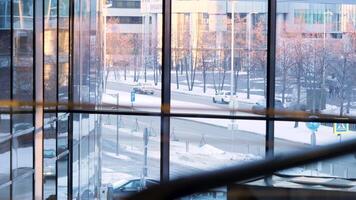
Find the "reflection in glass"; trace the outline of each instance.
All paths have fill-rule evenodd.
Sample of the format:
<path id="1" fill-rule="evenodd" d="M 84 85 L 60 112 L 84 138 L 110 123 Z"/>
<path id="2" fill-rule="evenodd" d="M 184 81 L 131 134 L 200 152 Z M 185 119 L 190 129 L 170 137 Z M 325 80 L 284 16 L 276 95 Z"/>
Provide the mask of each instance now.
<path id="1" fill-rule="evenodd" d="M 12 200 L 22 200 L 26 199 L 30 200 L 33 199 L 33 178 L 32 174 L 14 181 L 12 185 Z"/>
<path id="2" fill-rule="evenodd" d="M 18 100 L 27 101 L 32 101 L 33 97 L 33 44 L 33 0 L 25 0 L 23 1 L 13 2 L 13 29 L 14 27 L 13 34 L 13 93 L 14 99 Z"/>
<path id="3" fill-rule="evenodd" d="M 51 114 L 47 113 L 45 113 L 44 118 L 44 127 L 43 132 L 44 136 L 43 155 L 43 161 L 44 165 L 43 165 L 44 193 L 44 198 L 47 198 L 51 196 L 55 196 L 56 194 L 56 179 L 55 181 L 56 175 L 56 161 L 57 157 L 56 150 L 56 142 L 57 144 L 56 138 L 57 134 L 56 133 L 56 122 L 52 120 L 56 118 L 56 114 L 52 113 Z"/>
<path id="4" fill-rule="evenodd" d="M 11 14 L 10 16 L 11 1 L 9 0 L 5 0 L 7 1 L 1 1 L 0 4 L 0 91 L 2 91 L 0 94 L 0 100 L 10 99 L 10 65 L 11 55 L 10 57 L 11 49 L 11 37 L 10 26 L 11 28 L 10 19 Z"/>
<path id="5" fill-rule="evenodd" d="M 22 175 L 30 171 L 33 167 L 33 138 L 34 140 L 33 131 L 33 114 L 17 114 L 13 116 L 13 124 L 12 131 L 14 136 L 19 133 L 23 133 L 22 135 L 16 136 L 12 138 L 12 178 Z"/>
<path id="6" fill-rule="evenodd" d="M 61 200 L 63 199 L 63 200 L 68 198 L 68 162 L 69 156 L 67 155 L 58 160 L 57 163 L 58 167 L 57 190 L 57 198 Z"/>

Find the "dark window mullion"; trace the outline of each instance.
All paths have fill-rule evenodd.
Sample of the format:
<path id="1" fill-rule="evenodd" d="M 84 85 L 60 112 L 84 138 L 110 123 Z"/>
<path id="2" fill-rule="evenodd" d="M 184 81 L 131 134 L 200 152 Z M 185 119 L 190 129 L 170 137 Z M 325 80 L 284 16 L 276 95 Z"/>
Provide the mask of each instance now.
<path id="1" fill-rule="evenodd" d="M 12 102 L 13 98 L 13 55 L 13 1 L 15 0 L 11 0 L 10 3 L 10 99 Z M 10 141 L 10 150 L 9 148 L 10 154 L 10 178 L 11 184 L 9 187 L 10 189 L 9 194 L 11 200 L 12 198 L 12 194 L 13 186 L 12 181 L 13 177 L 12 168 L 13 168 L 12 163 L 12 145 L 13 143 L 11 138 Z M 10 107 L 10 134 L 12 137 L 13 115 L 13 109 L 11 105 Z"/>
<path id="2" fill-rule="evenodd" d="M 266 158 L 271 158 L 274 154 L 274 114 L 275 86 L 275 64 L 276 42 L 276 2 L 278 0 L 268 0 L 268 15 L 267 50 L 267 71 L 266 69 L 267 86 L 266 90 L 267 90 L 266 106 L 267 110 L 266 133 Z"/>
<path id="3" fill-rule="evenodd" d="M 163 32 L 162 37 L 162 73 L 161 104 L 161 128 L 160 132 L 161 136 L 161 144 L 160 149 L 161 153 L 160 168 L 160 177 L 161 183 L 169 180 L 169 159 L 170 137 L 170 115 L 169 117 L 171 106 L 171 84 L 170 86 L 171 78 L 171 12 L 171 0 L 163 0 L 163 19 L 162 28 Z"/>

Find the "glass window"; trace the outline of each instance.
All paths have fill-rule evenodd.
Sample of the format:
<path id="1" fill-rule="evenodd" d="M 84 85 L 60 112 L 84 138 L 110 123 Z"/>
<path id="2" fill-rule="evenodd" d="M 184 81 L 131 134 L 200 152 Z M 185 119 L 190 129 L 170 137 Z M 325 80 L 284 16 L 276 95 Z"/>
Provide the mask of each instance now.
<path id="1" fill-rule="evenodd" d="M 67 156 L 64 156 L 57 161 L 58 172 L 57 183 L 57 199 L 62 200 L 64 200 L 68 198 L 68 165 L 69 155 L 65 155 Z"/>
<path id="2" fill-rule="evenodd" d="M 105 65 L 103 77 L 104 91 L 101 103 L 113 105 L 111 107 L 119 105 L 121 109 L 131 110 L 133 108 L 138 111 L 159 111 L 161 99 L 161 56 L 162 16 L 161 9 L 162 5 L 161 1 L 151 2 L 153 3 L 141 1 L 142 7 L 141 11 L 137 11 L 127 8 L 128 13 L 137 13 L 137 15 L 123 15 L 119 13 L 115 13 L 115 9 L 112 9 L 114 16 L 106 16 L 105 51 Z M 130 4 L 137 1 L 122 1 L 125 4 Z M 117 2 L 121 1 L 114 1 L 113 5 Z"/>
<path id="3" fill-rule="evenodd" d="M 276 85 L 276 98 L 281 101 L 287 111 L 305 111 L 317 114 L 332 114 L 338 116 L 355 116 L 355 91 L 356 83 L 355 79 L 356 37 L 355 14 L 354 9 L 356 4 L 352 3 L 335 3 L 299 2 L 290 0 L 288 1 L 278 1 L 277 26 Z M 334 24 L 341 24 L 341 29 L 337 29 Z M 305 17 L 299 17 L 298 13 L 305 13 Z M 293 8 L 299 8 L 294 11 L 296 15 L 291 15 Z M 319 16 L 316 23 L 315 16 Z M 310 18 L 314 15 L 314 21 Z M 339 19 L 339 15 L 344 16 Z"/>
<path id="4" fill-rule="evenodd" d="M 56 138 L 57 137 L 56 130 L 57 130 L 56 125 L 56 114 L 54 113 L 45 113 L 44 116 L 44 126 L 43 131 L 44 137 L 43 135 L 44 140 L 43 151 L 43 176 L 44 184 L 43 193 L 45 199 L 50 197 L 52 196 L 56 196 L 56 170 L 57 172 L 56 163 L 57 158 L 56 143 L 57 143 Z"/>
<path id="5" fill-rule="evenodd" d="M 128 116 L 102 115 L 102 155 L 101 162 L 102 184 L 106 185 L 111 184 L 115 188 L 119 188 L 131 180 L 130 184 L 134 184 L 135 180 L 143 178 L 155 181 L 159 181 L 160 177 L 160 119 L 157 117 L 135 116 Z M 128 185 L 124 187 L 130 187 Z"/>
<path id="6" fill-rule="evenodd" d="M 10 26 L 11 28 L 10 19 L 11 15 L 10 10 L 11 6 L 11 2 L 12 1 L 9 0 L 5 1 L 1 1 L 0 4 L 0 91 L 2 91 L 0 94 L 0 100 L 3 100 L 10 99 L 10 90 L 11 92 L 10 83 L 10 73 L 11 55 L 10 57 L 11 51 L 11 37 Z"/>
<path id="7" fill-rule="evenodd" d="M 13 133 L 12 144 L 12 179 L 27 173 L 32 170 L 33 166 L 33 143 L 34 139 L 33 132 L 33 114 L 18 114 L 13 116 Z"/>
<path id="8" fill-rule="evenodd" d="M 33 97 L 33 51 L 33 0 L 23 0 L 25 1 L 13 2 L 13 30 L 13 73 L 13 96 L 15 100 L 28 101 L 32 101 Z"/>
<path id="9" fill-rule="evenodd" d="M 250 115 L 252 108 L 258 100 L 264 100 L 266 95 L 266 61 L 267 26 L 266 19 L 267 5 L 266 1 L 228 1 L 228 3 L 222 1 L 172 1 L 172 62 L 171 81 L 172 108 L 173 112 L 184 112 L 205 114 Z M 200 9 L 187 9 L 200 7 L 202 2 L 206 5 Z"/>
<path id="10" fill-rule="evenodd" d="M 196 118 L 171 118 L 170 149 L 170 177 L 175 178 L 196 173 L 203 171 L 207 171 L 226 167 L 243 162 L 252 161 L 264 158 L 265 150 L 265 121 L 238 120 L 218 119 Z"/>
<path id="11" fill-rule="evenodd" d="M 33 175 L 31 174 L 25 177 L 21 177 L 21 178 L 14 181 L 12 185 L 12 200 L 22 200 L 26 199 L 30 200 L 33 199 Z"/>

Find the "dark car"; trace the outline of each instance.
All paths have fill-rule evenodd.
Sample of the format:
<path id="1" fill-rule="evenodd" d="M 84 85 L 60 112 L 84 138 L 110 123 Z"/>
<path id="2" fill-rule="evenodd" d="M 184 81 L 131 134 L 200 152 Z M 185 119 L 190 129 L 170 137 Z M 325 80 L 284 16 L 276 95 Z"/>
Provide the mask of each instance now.
<path id="1" fill-rule="evenodd" d="M 252 112 L 258 114 L 263 114 L 265 113 L 266 105 L 266 100 L 261 100 L 263 101 L 256 102 L 256 104 L 252 106 Z M 277 111 L 281 111 L 285 110 L 284 106 L 281 100 L 275 100 L 275 110 Z"/>
<path id="2" fill-rule="evenodd" d="M 148 84 L 140 84 L 142 83 L 138 84 L 138 85 L 133 87 L 132 90 L 134 93 L 139 94 L 153 95 L 154 94 L 154 90 L 153 90 L 152 86 L 151 86 Z"/>
<path id="3" fill-rule="evenodd" d="M 112 185 L 112 199 L 118 200 L 118 199 L 129 196 L 130 195 L 138 192 L 147 187 L 160 184 L 159 183 L 159 181 L 152 179 L 146 179 L 136 178 L 138 179 L 133 179 L 126 181 L 120 181 Z M 110 198 L 107 199 L 111 200 Z"/>
<path id="4" fill-rule="evenodd" d="M 303 103 L 292 102 L 294 103 L 290 103 L 287 107 L 286 109 L 289 111 L 307 111 L 307 105 Z"/>

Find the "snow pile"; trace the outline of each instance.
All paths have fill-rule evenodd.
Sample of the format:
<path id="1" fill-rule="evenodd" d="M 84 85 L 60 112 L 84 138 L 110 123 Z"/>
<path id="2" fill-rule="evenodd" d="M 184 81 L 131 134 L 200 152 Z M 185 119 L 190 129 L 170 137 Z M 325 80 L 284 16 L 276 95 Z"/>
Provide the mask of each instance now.
<path id="1" fill-rule="evenodd" d="M 108 156 L 114 158 L 122 160 L 131 160 L 131 158 L 127 156 L 121 154 L 117 155 L 114 153 L 108 152 L 104 151 L 106 152 L 103 152 L 103 154 Z"/>
<path id="2" fill-rule="evenodd" d="M 224 151 L 213 146 L 208 144 L 206 144 L 204 145 L 200 147 L 199 146 L 198 152 L 195 152 L 199 154 L 209 155 L 224 154 L 226 153 Z"/>

